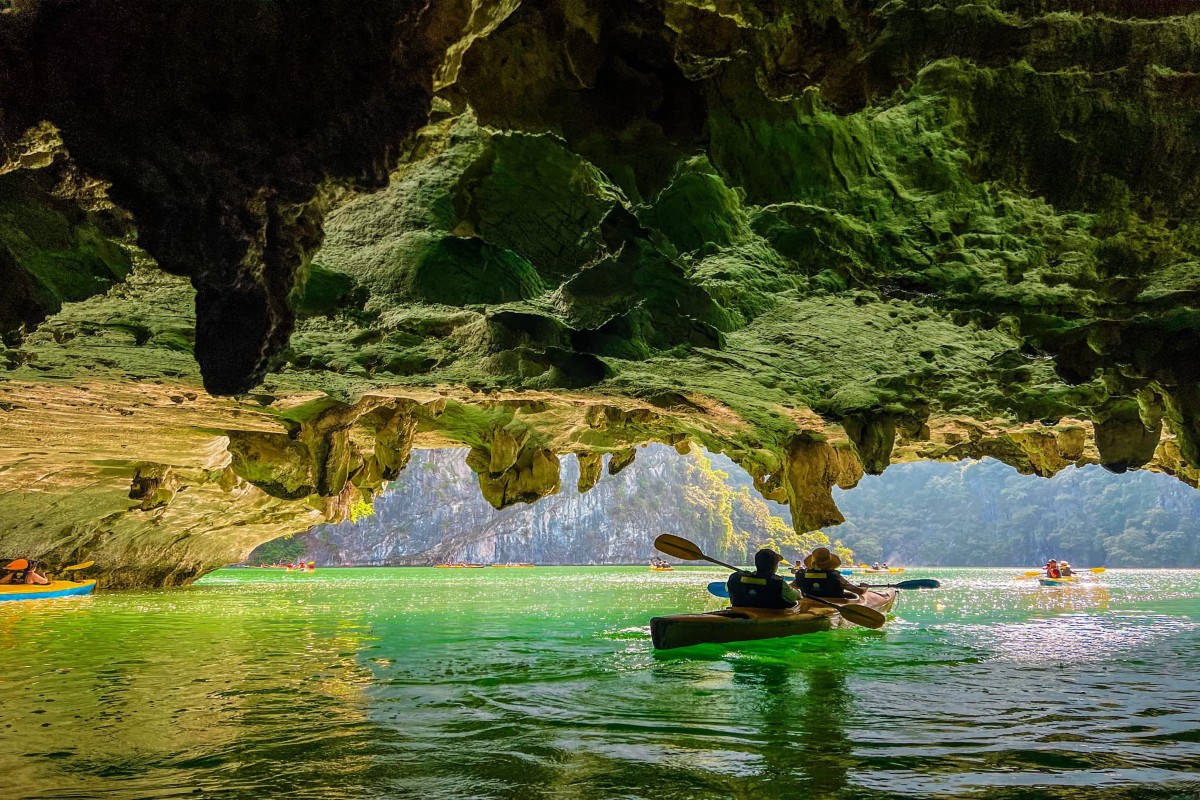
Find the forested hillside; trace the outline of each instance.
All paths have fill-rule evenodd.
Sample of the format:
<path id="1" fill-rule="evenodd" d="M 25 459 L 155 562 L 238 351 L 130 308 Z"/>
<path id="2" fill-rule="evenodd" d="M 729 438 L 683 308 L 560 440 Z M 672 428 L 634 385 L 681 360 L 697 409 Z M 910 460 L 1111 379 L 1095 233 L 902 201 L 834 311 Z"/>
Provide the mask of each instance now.
<path id="1" fill-rule="evenodd" d="M 746 474 L 722 456 L 696 453 L 682 457 L 669 447 L 654 446 L 639 450 L 636 462 L 615 476 L 607 475 L 586 495 L 575 490 L 579 467 L 573 458 L 563 459 L 563 491 L 538 503 L 496 511 L 468 488 L 477 478 L 464 464 L 465 450 L 417 451 L 409 468 L 377 504 L 375 514 L 353 523 L 319 527 L 302 538 L 309 556 L 322 563 L 429 564 L 445 562 L 638 563 L 655 554 L 650 543 L 659 532 L 675 532 L 698 541 L 709 553 L 730 562 L 747 563 L 757 546 L 776 545 L 788 557 L 826 542 L 821 532 L 798 538 L 789 525 L 786 507 L 760 499 Z M 1069 469 L 1051 479 L 1023 476 L 997 461 L 926 463 L 892 465 L 883 476 L 865 478 L 857 488 L 837 494 L 848 522 L 824 532 L 853 550 L 858 560 L 914 565 L 1033 565 L 1055 556 L 1083 566 L 1200 566 L 1200 495 L 1172 478 L 1144 471 L 1115 475 L 1096 467 Z"/>
<path id="2" fill-rule="evenodd" d="M 1136 567 L 1200 567 L 1200 493 L 1167 476 L 1143 471 L 1114 475 L 1098 467 L 1070 468 L 1050 479 L 1022 475 L 994 460 L 956 464 L 918 463 L 892 466 L 883 476 L 865 478 L 857 488 L 840 494 L 838 501 L 848 520 L 835 531 L 865 560 L 885 559 L 890 563 L 941 565 L 1028 565 L 1042 563 L 1049 557 L 1069 559 L 1073 564 Z"/>
<path id="3" fill-rule="evenodd" d="M 716 557 L 737 564 L 749 563 L 756 548 L 770 545 L 790 554 L 831 543 L 821 531 L 798 537 L 785 517 L 787 508 L 763 500 L 751 487 L 749 477 L 725 459 L 696 452 L 684 457 L 664 445 L 639 450 L 635 463 L 614 475 L 606 475 L 587 494 L 577 492 L 578 462 L 572 457 L 563 458 L 562 491 L 533 505 L 520 505 L 497 512 L 471 488 L 477 478 L 465 464 L 466 450 L 416 451 L 411 464 L 375 507 L 375 513 L 356 522 L 322 526 L 305 535 L 309 556 L 320 563 L 431 564 L 446 562 L 534 562 L 540 564 L 589 564 L 642 563 L 655 554 L 653 539 L 663 531 L 687 535 Z"/>

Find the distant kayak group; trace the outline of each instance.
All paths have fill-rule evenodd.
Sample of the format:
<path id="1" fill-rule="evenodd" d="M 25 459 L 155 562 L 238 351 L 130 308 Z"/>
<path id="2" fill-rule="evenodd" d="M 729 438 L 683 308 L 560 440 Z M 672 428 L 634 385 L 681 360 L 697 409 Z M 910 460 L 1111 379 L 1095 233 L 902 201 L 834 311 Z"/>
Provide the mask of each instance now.
<path id="1" fill-rule="evenodd" d="M 1071 566 L 1070 562 L 1050 559 L 1042 569 L 1028 571 L 1017 579 L 1037 579 L 1042 587 L 1060 587 L 1079 582 L 1083 578 L 1088 578 L 1102 574 L 1107 570 L 1103 567 L 1096 567 L 1077 570 Z"/>
<path id="2" fill-rule="evenodd" d="M 854 568 L 840 570 L 843 575 L 851 575 L 860 572 L 867 574 L 877 574 L 881 573 L 888 574 L 900 574 L 905 571 L 905 567 L 890 567 L 885 563 L 877 563 L 870 566 L 863 564 L 858 565 L 857 570 Z"/>
<path id="3" fill-rule="evenodd" d="M 303 572 L 308 573 L 315 572 L 316 568 L 315 560 L 306 562 L 301 561 L 299 562 L 284 564 L 260 564 L 259 569 L 280 569 L 286 572 Z"/>

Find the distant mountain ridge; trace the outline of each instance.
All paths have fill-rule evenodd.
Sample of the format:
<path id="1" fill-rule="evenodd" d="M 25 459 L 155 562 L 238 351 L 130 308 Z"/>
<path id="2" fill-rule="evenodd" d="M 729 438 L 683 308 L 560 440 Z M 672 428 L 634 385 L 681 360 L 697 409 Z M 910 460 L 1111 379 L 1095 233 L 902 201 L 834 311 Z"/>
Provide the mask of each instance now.
<path id="1" fill-rule="evenodd" d="M 577 564 L 641 563 L 653 555 L 652 540 L 660 532 L 674 532 L 696 540 L 709 553 L 732 563 L 748 563 L 756 546 L 770 542 L 788 557 L 824 542 L 819 533 L 799 538 L 792 532 L 786 507 L 765 501 L 753 490 L 749 476 L 722 456 L 698 453 L 683 458 L 665 445 L 640 449 L 634 464 L 581 496 L 574 487 L 579 469 L 574 458 L 563 458 L 562 492 L 537 503 L 496 511 L 467 487 L 476 480 L 461 450 L 417 451 L 410 466 L 376 504 L 376 514 L 354 523 L 320 526 L 301 538 L 309 556 L 324 564 L 432 564 L 445 562 Z M 997 461 L 899 464 L 837 496 L 848 522 L 825 532 L 855 551 L 857 560 L 933 566 L 1032 566 L 1054 556 L 1082 566 L 1200 567 L 1200 494 L 1166 476 L 1142 471 L 1115 476 L 1097 467 L 1069 469 L 1050 479 L 1021 475 Z"/>

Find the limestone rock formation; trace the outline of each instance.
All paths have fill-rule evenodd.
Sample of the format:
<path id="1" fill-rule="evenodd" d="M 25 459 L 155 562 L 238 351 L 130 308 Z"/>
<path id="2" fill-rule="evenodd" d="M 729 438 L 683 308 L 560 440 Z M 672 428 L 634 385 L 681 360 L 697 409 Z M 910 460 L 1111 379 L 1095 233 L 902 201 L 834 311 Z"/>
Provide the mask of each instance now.
<path id="1" fill-rule="evenodd" d="M 0 4 L 0 423 L 2 547 L 71 555 L 84 543 L 134 567 L 120 580 L 183 580 L 251 545 L 253 520 L 276 532 L 351 513 L 400 475 L 412 447 L 467 446 L 484 495 L 500 506 L 557 492 L 561 455 L 581 456 L 580 485 L 594 485 L 604 452 L 614 475 L 646 441 L 724 452 L 746 469 L 765 498 L 789 502 L 798 529 L 840 519 L 829 490 L 899 460 L 995 457 L 1042 476 L 1074 463 L 1165 470 L 1194 485 L 1200 468 L 1200 204 L 1194 175 L 1200 165 L 1200 14 L 1184 3 L 1129 4 L 1098 0 L 905 0 L 896 3 L 655 0 L 384 0 L 350 12 L 333 3 L 232 4 L 143 0 L 15 0 Z M 80 429 L 88 413 L 85 444 L 27 430 Z M 102 503 L 57 502 L 80 486 L 95 486 Z M 30 497 L 56 500 L 42 521 Z"/>
<path id="2" fill-rule="evenodd" d="M 789 440 L 786 447 L 783 474 L 794 526 L 798 531 L 811 530 L 844 522 L 844 518 L 834 502 L 831 489 L 835 485 L 843 489 L 853 488 L 863 476 L 863 466 L 848 449 L 835 447 L 821 437 L 806 432 Z"/>

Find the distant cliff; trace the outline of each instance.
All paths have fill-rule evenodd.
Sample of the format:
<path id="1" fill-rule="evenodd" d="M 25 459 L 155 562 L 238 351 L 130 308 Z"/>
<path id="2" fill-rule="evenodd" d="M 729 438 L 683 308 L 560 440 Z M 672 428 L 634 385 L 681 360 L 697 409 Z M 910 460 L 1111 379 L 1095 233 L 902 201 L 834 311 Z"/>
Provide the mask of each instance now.
<path id="1" fill-rule="evenodd" d="M 616 475 L 607 475 L 587 494 L 576 491 L 579 466 L 574 458 L 563 459 L 563 491 L 534 505 L 518 505 L 497 512 L 468 487 L 477 480 L 465 463 L 465 450 L 416 451 L 411 465 L 376 505 L 375 514 L 353 523 L 320 526 L 301 538 L 310 557 L 324 564 L 432 564 L 450 561 L 558 564 L 641 563 L 654 554 L 651 541 L 660 532 L 674 532 L 698 541 L 711 555 L 745 564 L 756 547 L 769 543 L 782 548 L 787 556 L 824 542 L 817 533 L 802 541 L 791 531 L 785 506 L 763 501 L 751 487 L 748 475 L 721 456 L 694 454 L 683 458 L 664 445 L 640 449 L 634 463 Z M 838 496 L 848 521 L 831 532 L 856 552 L 859 560 L 915 565 L 1034 565 L 1049 557 L 1066 558 L 1080 565 L 1137 566 L 1200 566 L 1200 495 L 1166 476 L 1145 472 L 1114 475 L 1096 467 L 1069 469 L 1049 480 L 1020 475 L 997 461 L 900 464 Z"/>
<path id="2" fill-rule="evenodd" d="M 375 513 L 356 522 L 321 526 L 303 536 L 309 557 L 326 564 L 433 564 L 447 562 L 533 562 L 541 564 L 593 564 L 642 563 L 657 553 L 651 544 L 658 533 L 669 532 L 684 535 L 700 544 L 710 554 L 733 563 L 749 563 L 755 550 L 767 544 L 791 554 L 830 542 L 820 531 L 798 537 L 792 530 L 786 507 L 764 501 L 751 487 L 750 477 L 726 459 L 697 452 L 682 457 L 669 447 L 657 445 L 638 450 L 635 462 L 615 475 L 605 475 L 593 489 L 581 495 L 576 488 L 580 468 L 576 458 L 563 459 L 562 491 L 533 505 L 519 505 L 496 511 L 474 491 L 468 491 L 477 479 L 465 462 L 466 450 L 415 451 L 412 462 L 391 489 L 375 505 Z"/>

